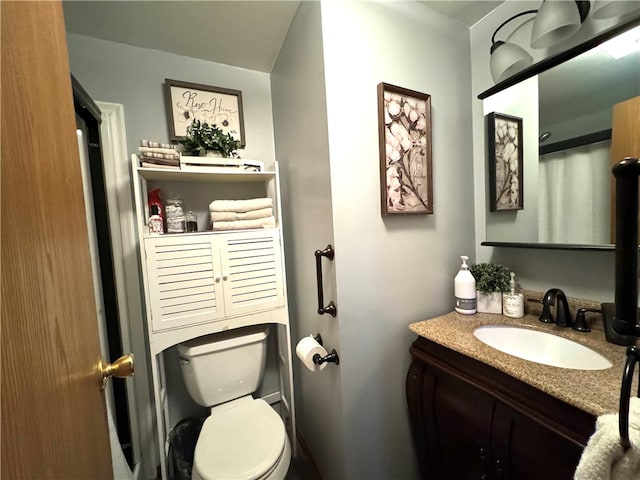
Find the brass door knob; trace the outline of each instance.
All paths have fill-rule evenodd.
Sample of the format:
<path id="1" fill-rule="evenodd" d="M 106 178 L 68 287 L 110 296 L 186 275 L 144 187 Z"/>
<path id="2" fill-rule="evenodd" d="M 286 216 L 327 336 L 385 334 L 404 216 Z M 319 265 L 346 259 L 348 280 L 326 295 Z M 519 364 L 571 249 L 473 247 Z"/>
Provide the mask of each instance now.
<path id="1" fill-rule="evenodd" d="M 124 378 L 134 375 L 134 355 L 132 353 L 122 356 L 112 363 L 105 364 L 101 359 L 98 364 L 98 369 L 101 373 L 101 390 L 105 389 L 107 380 L 112 377 Z"/>

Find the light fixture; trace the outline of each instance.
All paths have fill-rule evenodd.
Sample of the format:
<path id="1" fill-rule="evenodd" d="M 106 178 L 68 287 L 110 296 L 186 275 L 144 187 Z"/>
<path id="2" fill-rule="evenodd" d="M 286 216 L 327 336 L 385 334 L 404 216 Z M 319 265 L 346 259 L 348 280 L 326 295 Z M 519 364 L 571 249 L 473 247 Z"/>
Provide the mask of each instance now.
<path id="1" fill-rule="evenodd" d="M 569 37 L 579 30 L 590 9 L 590 0 L 543 0 L 539 10 L 529 10 L 521 12 L 511 17 L 498 26 L 491 37 L 490 60 L 490 69 L 494 82 L 498 83 L 533 64 L 533 58 L 528 52 L 518 45 L 494 39 L 501 28 L 511 21 L 524 15 L 536 14 L 532 29 L 531 48 L 545 48 L 553 45 Z"/>
<path id="2" fill-rule="evenodd" d="M 590 8 L 590 1 L 586 1 L 544 0 L 537 14 L 532 27 L 531 47 L 536 49 L 549 47 L 558 43 L 568 38 L 577 32 L 588 15 Z"/>
<path id="3" fill-rule="evenodd" d="M 511 17 L 502 23 L 494 32 L 491 39 L 490 56 L 490 67 L 492 78 L 496 84 L 529 66 L 534 62 L 532 56 L 521 47 L 512 43 L 495 40 L 496 35 L 501 28 L 508 23 L 517 18 L 524 15 L 537 13 L 537 10 L 527 10 Z"/>
<path id="4" fill-rule="evenodd" d="M 595 0 L 593 7 L 593 16 L 597 19 L 603 19 L 617 17 L 624 15 L 639 8 L 639 4 L 637 0 L 632 1 L 616 0 Z"/>

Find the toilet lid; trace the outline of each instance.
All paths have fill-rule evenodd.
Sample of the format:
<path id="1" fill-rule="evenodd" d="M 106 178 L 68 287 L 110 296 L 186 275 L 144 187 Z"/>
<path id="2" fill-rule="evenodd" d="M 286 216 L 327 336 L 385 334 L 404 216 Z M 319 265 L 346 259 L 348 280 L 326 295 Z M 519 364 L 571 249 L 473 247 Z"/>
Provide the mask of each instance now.
<path id="1" fill-rule="evenodd" d="M 215 411 L 205 420 L 197 442 L 194 457 L 194 467 L 202 479 L 207 480 L 221 479 L 230 480 L 251 480 L 259 478 L 279 460 L 284 448 L 286 435 L 282 418 L 263 400 L 258 399 L 247 402 L 239 402 L 236 407 Z"/>

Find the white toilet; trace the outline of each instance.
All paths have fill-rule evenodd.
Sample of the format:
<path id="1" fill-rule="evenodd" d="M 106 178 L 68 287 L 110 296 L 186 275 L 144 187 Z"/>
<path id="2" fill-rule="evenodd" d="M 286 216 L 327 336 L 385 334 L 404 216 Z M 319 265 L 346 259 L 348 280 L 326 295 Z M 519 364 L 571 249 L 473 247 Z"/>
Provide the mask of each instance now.
<path id="1" fill-rule="evenodd" d="M 211 407 L 210 415 L 205 421 L 196 445 L 192 474 L 193 480 L 284 480 L 291 458 L 291 447 L 282 419 L 268 403 L 261 399 L 253 399 L 251 395 L 260 385 L 264 371 L 266 355 L 266 341 L 269 331 L 268 325 L 260 325 L 238 329 L 197 338 L 177 345 L 183 377 L 189 393 L 195 402 L 206 407 Z"/>

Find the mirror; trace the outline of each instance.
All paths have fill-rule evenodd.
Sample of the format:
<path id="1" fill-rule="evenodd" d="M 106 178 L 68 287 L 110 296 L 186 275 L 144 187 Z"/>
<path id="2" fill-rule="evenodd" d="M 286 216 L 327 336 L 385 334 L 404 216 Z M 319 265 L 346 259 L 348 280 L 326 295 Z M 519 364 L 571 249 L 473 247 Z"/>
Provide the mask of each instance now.
<path id="1" fill-rule="evenodd" d="M 523 80 L 506 88 L 492 87 L 496 92 L 490 95 L 481 94 L 485 114 L 496 112 L 524 118 L 524 159 L 523 182 L 524 200 L 523 209 L 518 211 L 486 211 L 486 245 L 521 246 L 543 248 L 566 248 L 611 249 L 611 167 L 610 152 L 613 105 L 640 95 L 640 50 L 616 59 L 602 49 L 611 42 L 595 38 L 586 45 L 576 47 L 572 57 L 566 52 L 563 59 L 539 62 L 538 71 L 522 76 Z M 618 30 L 613 39 L 626 35 L 635 35 L 636 49 L 640 38 L 640 27 L 637 21 Z M 526 70 L 535 70 L 536 65 Z"/>

